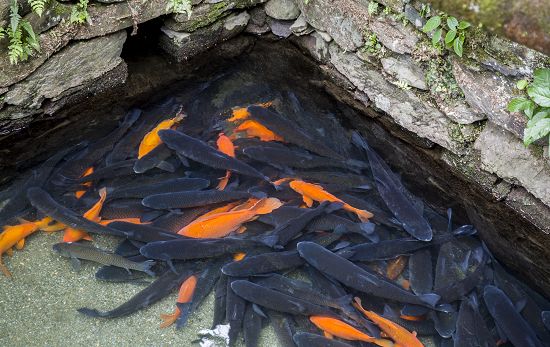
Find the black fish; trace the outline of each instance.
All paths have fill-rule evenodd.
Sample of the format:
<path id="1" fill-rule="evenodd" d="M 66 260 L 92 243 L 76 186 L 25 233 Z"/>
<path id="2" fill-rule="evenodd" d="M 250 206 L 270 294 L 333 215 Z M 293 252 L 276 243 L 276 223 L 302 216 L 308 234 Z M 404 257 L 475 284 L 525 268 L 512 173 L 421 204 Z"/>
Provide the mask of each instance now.
<path id="1" fill-rule="evenodd" d="M 114 163 L 110 166 L 103 167 L 98 169 L 95 169 L 94 172 L 86 176 L 75 179 L 73 178 L 69 178 L 59 175 L 56 181 L 51 183 L 59 185 L 63 185 L 66 189 L 70 190 L 74 188 L 79 188 L 82 183 L 97 181 L 103 179 L 109 178 L 110 179 L 115 177 L 126 176 L 132 175 L 134 173 L 132 168 L 136 160 L 131 159 L 125 161 Z"/>
<path id="2" fill-rule="evenodd" d="M 358 171 L 363 168 L 366 168 L 366 164 L 362 162 L 349 159 L 347 161 L 343 161 L 335 159 L 327 160 L 327 158 L 293 150 L 284 147 L 282 148 L 277 148 L 265 146 L 254 146 L 252 147 L 248 147 L 242 150 L 243 154 L 254 160 L 268 164 L 280 169 L 284 169 L 288 167 L 293 168 L 310 169 L 322 167 L 333 167 Z"/>
<path id="3" fill-rule="evenodd" d="M 233 284 L 240 281 L 240 280 L 233 278 L 229 278 L 227 283 L 226 312 L 226 319 L 230 325 L 229 336 L 229 346 L 234 346 L 239 335 L 242 330 L 246 306 L 246 302 L 241 296 L 236 294 L 233 289 Z"/>
<path id="4" fill-rule="evenodd" d="M 252 105 L 247 108 L 248 112 L 252 115 L 250 116 L 258 121 L 270 130 L 282 137 L 287 142 L 295 144 L 312 152 L 327 157 L 339 159 L 344 159 L 342 155 L 329 148 L 321 142 L 314 139 L 309 135 L 304 132 L 294 123 L 284 118 L 277 113 L 269 109 L 259 106 Z"/>
<path id="5" fill-rule="evenodd" d="M 163 240 L 174 240 L 183 239 L 183 236 L 150 226 L 151 225 L 137 224 L 117 221 L 109 224 L 109 227 L 121 233 L 125 237 L 132 240 L 143 242 L 151 242 Z"/>
<path id="6" fill-rule="evenodd" d="M 329 184 L 333 184 L 341 187 L 350 189 L 355 188 L 370 189 L 371 187 L 368 180 L 365 176 L 356 174 L 335 172 L 331 171 L 301 171 L 295 170 L 294 175 L 303 179 L 315 182 Z"/>
<path id="7" fill-rule="evenodd" d="M 435 328 L 433 320 L 427 319 L 416 321 L 407 320 L 403 319 L 398 315 L 395 312 L 390 306 L 384 304 L 384 310 L 382 316 L 388 319 L 410 331 L 414 331 L 421 335 L 432 335 L 437 334 L 437 330 Z"/>
<path id="8" fill-rule="evenodd" d="M 27 196 L 32 205 L 45 215 L 74 229 L 81 230 L 90 233 L 105 234 L 125 237 L 124 233 L 110 227 L 107 227 L 89 220 L 76 214 L 71 210 L 59 204 L 45 191 L 40 188 L 34 187 L 27 190 Z"/>
<path id="9" fill-rule="evenodd" d="M 312 231 L 331 231 L 335 230 L 338 226 L 342 226 L 349 232 L 356 233 L 365 237 L 368 237 L 373 234 L 375 228 L 374 224 L 370 222 L 364 223 L 357 223 L 345 218 L 339 216 L 334 214 L 326 214 L 316 218 L 307 225 L 306 229 Z"/>
<path id="10" fill-rule="evenodd" d="M 214 204 L 249 198 L 251 195 L 247 192 L 234 191 L 216 190 L 209 190 L 205 191 L 184 191 L 180 192 L 156 194 L 145 197 L 142 202 L 144 206 L 156 209 L 169 209 L 188 208 Z"/>
<path id="11" fill-rule="evenodd" d="M 323 336 L 305 332 L 297 332 L 293 337 L 294 341 L 298 347 L 352 347 L 352 345 L 339 341 L 333 339 L 329 339 Z"/>
<path id="12" fill-rule="evenodd" d="M 516 310 L 509 298 L 498 288 L 492 285 L 488 285 L 484 287 L 483 296 L 484 300 L 489 312 L 494 319 L 496 324 L 501 332 L 505 333 L 507 338 L 511 341 L 514 346 L 522 346 L 543 347 L 542 343 L 537 338 L 535 333 L 531 327 Z"/>
<path id="13" fill-rule="evenodd" d="M 408 262 L 410 287 L 415 294 L 424 294 L 432 292 L 433 286 L 433 272 L 431 251 L 424 249 L 416 252 L 411 255 Z"/>
<path id="14" fill-rule="evenodd" d="M 311 303 L 307 300 L 300 299 L 250 282 L 245 280 L 239 280 L 232 282 L 231 287 L 236 294 L 248 301 L 269 309 L 296 315 L 307 315 L 305 316 L 317 315 L 335 317 L 335 314 L 328 308 Z"/>
<path id="15" fill-rule="evenodd" d="M 136 161 L 133 168 L 135 173 L 144 173 L 156 167 L 162 166 L 165 161 L 172 155 L 172 151 L 163 143 L 162 143 L 156 147 L 144 156 Z"/>
<path id="16" fill-rule="evenodd" d="M 421 212 L 411 201 L 410 194 L 387 165 L 357 132 L 352 133 L 352 140 L 356 146 L 364 149 L 367 153 L 377 188 L 381 197 L 397 219 L 401 222 L 403 227 L 410 235 L 419 240 L 424 241 L 430 241 L 432 238 L 432 228 Z"/>
<path id="17" fill-rule="evenodd" d="M 546 328 L 550 331 L 550 311 L 543 311 L 541 314 L 541 318 Z"/>
<path id="18" fill-rule="evenodd" d="M 226 254 L 240 252 L 244 251 L 248 249 L 257 247 L 261 244 L 256 241 L 250 240 L 226 237 L 218 239 L 187 239 L 151 242 L 144 246 L 140 250 L 141 254 L 151 259 L 155 259 L 167 261 L 175 259 L 180 260 L 198 259 L 205 258 L 215 257 Z"/>
<path id="19" fill-rule="evenodd" d="M 165 180 L 151 184 L 133 186 L 119 189 L 115 189 L 112 193 L 108 194 L 106 201 L 124 198 L 143 198 L 150 195 L 182 191 L 189 191 L 200 190 L 208 187 L 210 183 L 208 180 L 200 178 L 175 178 L 177 179 Z"/>
<path id="20" fill-rule="evenodd" d="M 114 163 L 127 159 L 130 155 L 132 150 L 136 148 L 140 142 L 143 136 L 139 136 L 139 132 L 143 127 L 146 122 L 142 119 L 138 123 L 133 125 L 127 133 L 114 145 L 113 149 L 106 157 L 105 162 L 108 166 Z M 130 113 L 135 115 L 136 119 L 140 117 L 142 113 L 142 110 L 135 108 L 130 111 Z"/>
<path id="21" fill-rule="evenodd" d="M 300 242 L 298 245 L 298 250 L 302 258 L 311 265 L 347 286 L 371 295 L 401 302 L 430 307 L 434 308 L 440 297 L 435 294 L 427 294 L 416 296 L 406 291 L 385 279 L 358 266 L 334 253 L 329 251 L 323 247 L 311 242 Z"/>
<path id="22" fill-rule="evenodd" d="M 492 347 L 496 347 L 496 343 L 483 318 L 479 312 L 477 303 L 473 299 L 465 299 L 461 302 L 456 327 L 456 332 L 453 337 L 454 343 L 454 347 L 471 346 Z"/>
<path id="23" fill-rule="evenodd" d="M 214 328 L 218 325 L 222 324 L 225 320 L 226 316 L 226 302 L 227 290 L 228 286 L 227 284 L 228 280 L 228 276 L 221 274 L 217 282 L 215 287 L 214 300 L 214 308 L 212 328 Z"/>
<path id="24" fill-rule="evenodd" d="M 281 347 L 296 347 L 296 346 L 293 340 L 293 336 L 296 330 L 296 328 L 290 315 L 280 313 L 271 309 L 268 313 L 270 323 L 274 330 L 277 337 L 278 342 Z"/>
<path id="25" fill-rule="evenodd" d="M 245 347 L 254 347 L 258 346 L 259 338 L 262 327 L 262 316 L 256 312 L 257 311 L 253 308 L 253 304 L 248 304 L 245 312 L 243 324 Z"/>
<path id="26" fill-rule="evenodd" d="M 410 238 L 382 241 L 378 243 L 365 243 L 350 247 L 340 252 L 338 254 L 353 261 L 369 261 L 390 259 L 400 255 L 408 255 L 420 249 L 444 243 L 452 240 L 456 237 L 468 236 L 476 233 L 475 228 L 469 224 L 456 229 L 453 233 L 446 233 L 442 235 L 438 235 L 433 238 L 431 242 L 425 242 Z"/>
<path id="27" fill-rule="evenodd" d="M 103 312 L 94 309 L 84 308 L 77 309 L 79 312 L 92 317 L 114 318 L 119 317 L 126 316 L 151 305 L 167 296 L 183 282 L 188 277 L 193 273 L 188 264 L 183 265 L 179 264 L 176 267 L 178 271 L 177 273 L 171 270 L 168 270 L 147 287 L 135 295 L 129 300 L 113 310 Z"/>
<path id="28" fill-rule="evenodd" d="M 176 233 L 193 221 L 198 217 L 206 213 L 211 210 L 211 206 L 196 207 L 198 208 L 187 209 L 180 211 L 176 210 L 170 211 L 161 216 L 157 218 L 152 222 L 151 226 L 161 229 Z"/>
<path id="29" fill-rule="evenodd" d="M 171 149 L 188 158 L 213 168 L 228 170 L 247 176 L 255 177 L 269 181 L 269 179 L 252 167 L 247 164 L 229 156 L 211 147 L 203 141 L 189 136 L 183 133 L 173 130 L 161 130 L 158 134 L 164 143 Z"/>
<path id="30" fill-rule="evenodd" d="M 120 200 L 118 201 L 105 203 L 101 211 L 101 217 L 108 220 L 112 219 L 131 218 L 137 218 L 153 210 L 147 208 L 141 204 L 141 200 Z"/>
<path id="31" fill-rule="evenodd" d="M 298 235 L 313 219 L 318 217 L 323 214 L 327 214 L 332 212 L 341 208 L 342 204 L 333 203 L 333 204 L 327 201 L 321 203 L 318 207 L 311 209 L 307 209 L 297 217 L 290 219 L 277 227 L 267 235 L 259 238 L 262 242 L 270 247 L 274 247 L 276 245 L 283 248 L 287 243 Z"/>

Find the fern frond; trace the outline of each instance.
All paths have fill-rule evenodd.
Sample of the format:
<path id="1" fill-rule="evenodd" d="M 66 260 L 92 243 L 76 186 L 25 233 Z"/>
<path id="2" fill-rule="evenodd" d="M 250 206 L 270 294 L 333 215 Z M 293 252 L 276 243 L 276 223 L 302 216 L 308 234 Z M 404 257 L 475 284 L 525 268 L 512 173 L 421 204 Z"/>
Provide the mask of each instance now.
<path id="1" fill-rule="evenodd" d="M 27 0 L 29 4 L 31 7 L 32 11 L 36 13 L 40 16 L 41 16 L 48 2 L 48 0 Z"/>
<path id="2" fill-rule="evenodd" d="M 10 11 L 10 24 L 11 30 L 14 34 L 15 33 L 18 27 L 21 17 L 18 12 L 18 5 L 17 0 L 11 0 Z"/>

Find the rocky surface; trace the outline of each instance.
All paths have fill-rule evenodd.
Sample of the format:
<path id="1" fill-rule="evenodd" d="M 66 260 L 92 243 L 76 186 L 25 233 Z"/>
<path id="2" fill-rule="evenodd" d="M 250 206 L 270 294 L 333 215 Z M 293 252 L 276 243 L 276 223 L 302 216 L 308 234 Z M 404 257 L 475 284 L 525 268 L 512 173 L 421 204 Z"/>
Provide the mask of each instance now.
<path id="1" fill-rule="evenodd" d="M 426 84 L 424 70 L 410 58 L 406 56 L 397 56 L 397 58 L 392 57 L 382 58 L 381 63 L 385 71 L 399 80 L 406 82 L 411 86 L 419 89 L 426 90 L 428 89 Z"/>
<path id="2" fill-rule="evenodd" d="M 300 10 L 295 4 L 293 0 L 269 0 L 265 6 L 265 11 L 267 15 L 275 19 L 282 20 L 293 20 L 297 18 L 300 14 Z"/>

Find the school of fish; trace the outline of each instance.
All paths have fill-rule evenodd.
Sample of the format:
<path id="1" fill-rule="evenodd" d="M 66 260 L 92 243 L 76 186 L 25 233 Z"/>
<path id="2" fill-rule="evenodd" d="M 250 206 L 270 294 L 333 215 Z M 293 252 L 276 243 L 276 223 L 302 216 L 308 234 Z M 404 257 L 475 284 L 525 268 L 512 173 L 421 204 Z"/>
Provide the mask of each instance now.
<path id="1" fill-rule="evenodd" d="M 351 130 L 340 142 L 346 146 L 334 147 L 319 135 L 301 128 L 271 100 L 228 109 L 219 123 L 207 129 L 192 125 L 194 114 L 188 114 L 175 102 L 168 104 L 163 114 L 148 114 L 136 108 L 129 112 L 115 131 L 93 142 L 78 144 L 55 154 L 9 192 L 9 199 L 0 211 L 0 269 L 6 277 L 13 277 L 3 257 L 23 248 L 31 234 L 41 231 L 51 233 L 62 232 L 52 250 L 67 259 L 77 272 L 82 260 L 102 264 L 96 274 L 97 281 L 146 283 L 145 287 L 123 304 L 108 311 L 75 307 L 81 314 L 94 318 L 107 319 L 130 315 L 178 291 L 174 311 L 159 316 L 159 328 L 182 328 L 211 292 L 215 298 L 212 327 L 228 323 L 230 347 L 243 337 L 246 347 L 258 346 L 260 332 L 268 322 L 276 332 L 279 346 L 317 347 L 350 346 L 418 347 L 423 346 L 550 346 L 550 301 L 510 274 L 493 256 L 477 236 L 473 225 L 455 225 L 450 208 L 445 217 L 414 196 L 360 133 Z M 115 250 L 104 250 L 93 245 L 96 234 L 109 235 L 121 241 Z"/>

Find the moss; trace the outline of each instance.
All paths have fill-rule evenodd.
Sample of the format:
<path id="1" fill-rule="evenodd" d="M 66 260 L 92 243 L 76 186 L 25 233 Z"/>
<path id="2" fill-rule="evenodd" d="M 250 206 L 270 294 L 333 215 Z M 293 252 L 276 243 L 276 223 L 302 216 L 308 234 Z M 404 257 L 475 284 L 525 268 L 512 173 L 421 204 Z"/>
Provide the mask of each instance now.
<path id="1" fill-rule="evenodd" d="M 226 14 L 228 14 L 229 6 L 229 1 L 223 1 L 218 3 L 211 5 L 209 11 L 204 14 L 199 15 L 195 18 L 191 17 L 193 18 L 187 23 L 185 31 L 192 32 L 200 28 L 211 24 Z"/>
<path id="2" fill-rule="evenodd" d="M 457 99 L 463 99 L 464 97 L 463 93 L 456 81 L 452 72 L 452 67 L 448 59 L 441 57 L 436 57 L 436 58 L 429 60 L 427 64 L 426 76 L 426 82 L 432 95 L 442 100 Z"/>
<path id="3" fill-rule="evenodd" d="M 457 142 L 463 144 L 473 143 L 477 139 L 481 132 L 484 128 L 486 123 L 484 122 L 478 122 L 469 125 L 465 125 L 456 123 L 452 123 L 448 129 L 448 133 L 451 138 Z"/>

